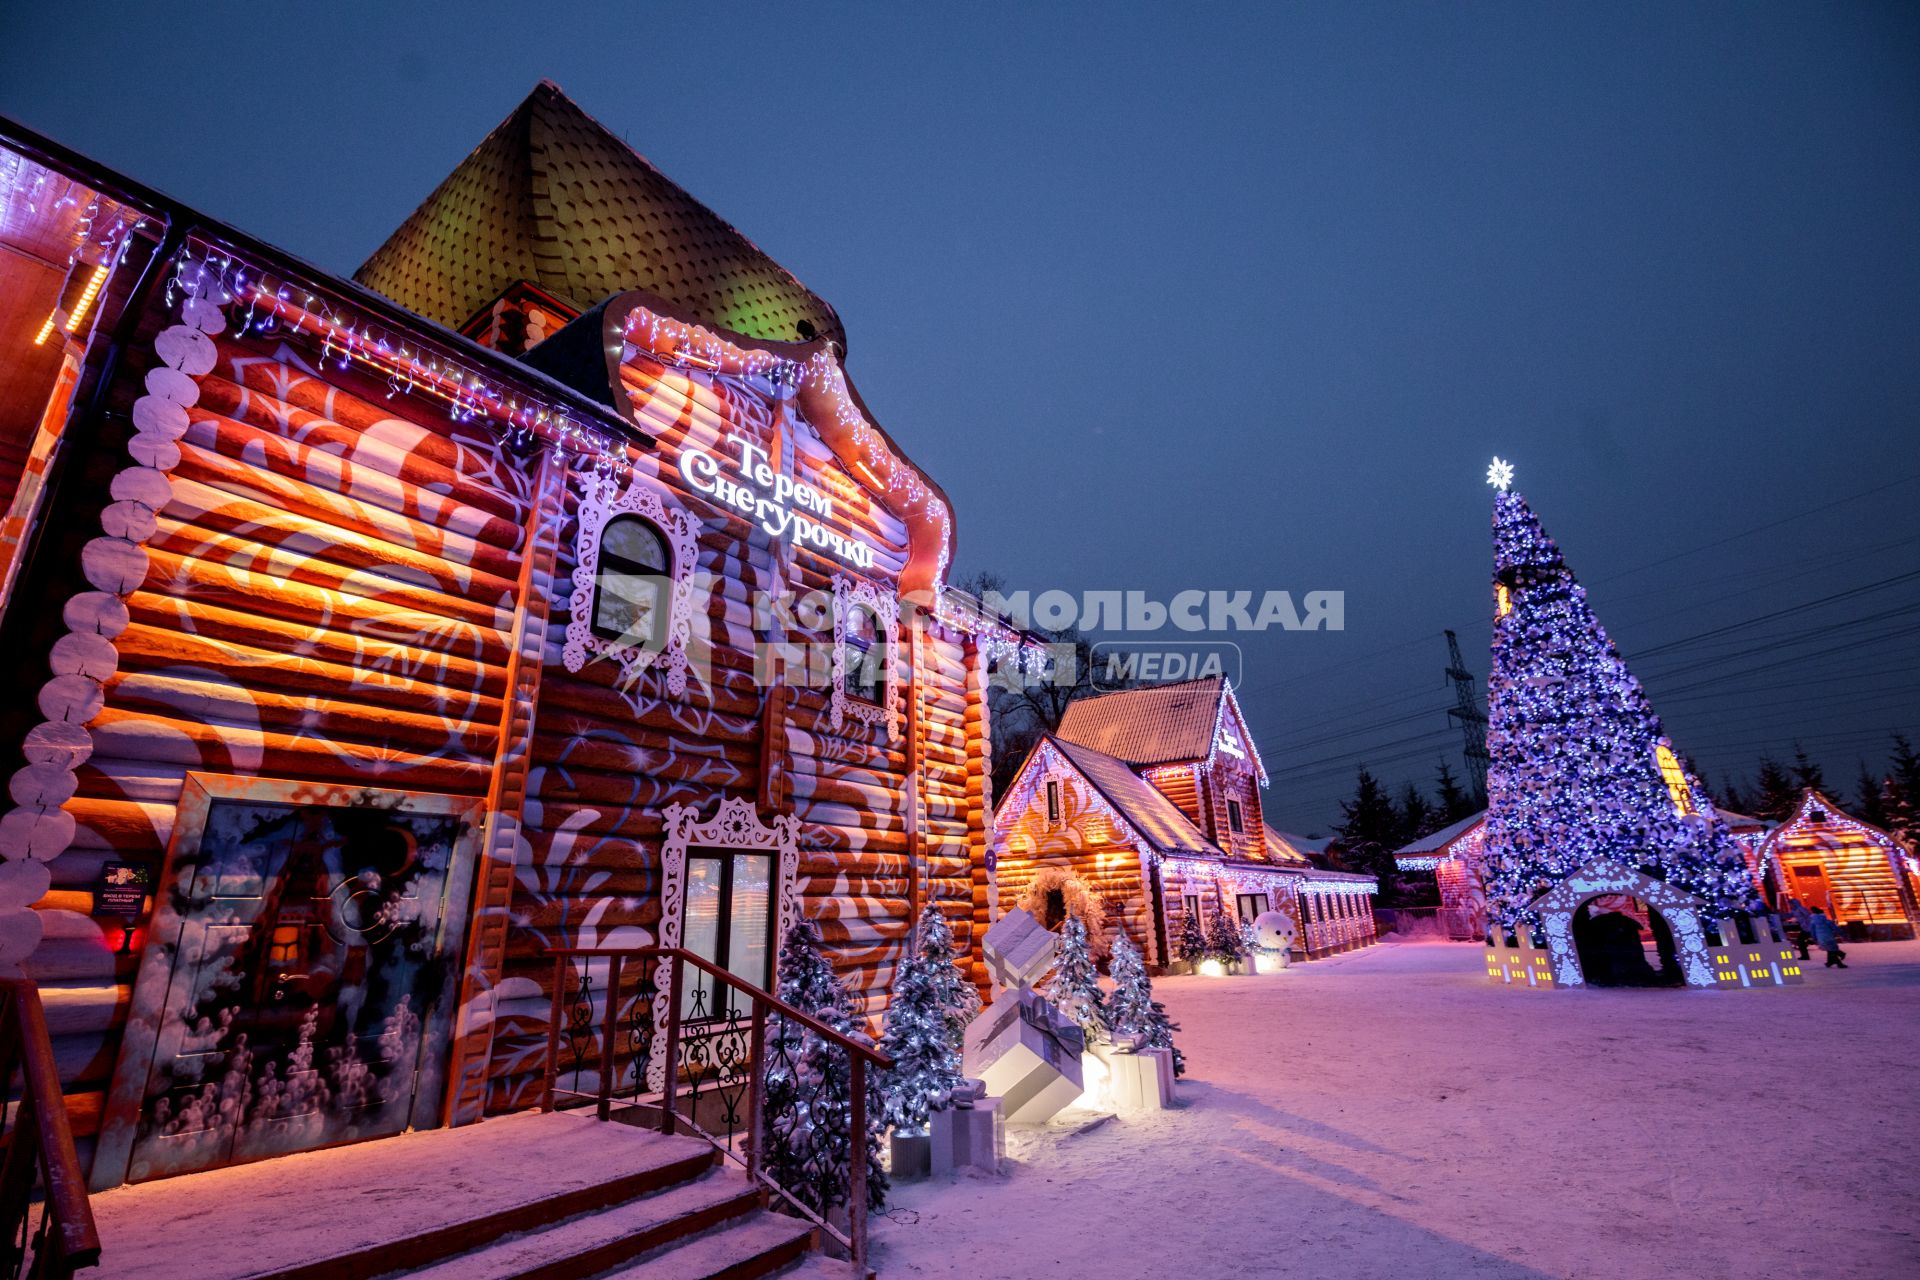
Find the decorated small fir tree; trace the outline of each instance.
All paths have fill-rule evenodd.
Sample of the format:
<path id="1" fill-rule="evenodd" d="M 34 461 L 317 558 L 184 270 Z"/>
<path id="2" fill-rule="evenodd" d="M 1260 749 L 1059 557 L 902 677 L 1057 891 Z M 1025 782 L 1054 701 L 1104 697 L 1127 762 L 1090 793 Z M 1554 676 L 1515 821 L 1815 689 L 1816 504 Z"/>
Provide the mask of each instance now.
<path id="1" fill-rule="evenodd" d="M 1208 930 L 1206 944 L 1208 956 L 1230 966 L 1243 960 L 1248 953 L 1237 918 L 1229 914 L 1222 903 L 1216 902 L 1213 906 Z"/>
<path id="2" fill-rule="evenodd" d="M 1113 940 L 1110 974 L 1116 986 L 1108 1000 L 1108 1019 L 1114 1035 L 1142 1035 L 1148 1047 L 1170 1049 L 1175 1074 L 1184 1074 L 1184 1057 L 1173 1042 L 1173 1032 L 1179 1029 L 1170 1019 L 1161 1004 L 1153 999 L 1151 982 L 1139 950 L 1135 948 L 1123 929 L 1117 929 Z"/>
<path id="3" fill-rule="evenodd" d="M 885 1078 L 885 1122 L 905 1133 L 926 1133 L 931 1112 L 946 1109 L 965 1082 L 961 1067 L 966 1027 L 981 1007 L 978 994 L 954 961 L 952 931 L 937 904 L 929 904 L 921 916 L 915 952 L 898 965 L 880 1047 L 895 1062 Z"/>
<path id="4" fill-rule="evenodd" d="M 1176 945 L 1177 958 L 1191 965 L 1196 965 L 1208 957 L 1208 945 L 1197 910 L 1187 910 L 1183 915 L 1180 932 Z"/>
<path id="5" fill-rule="evenodd" d="M 1592 611 L 1581 586 L 1523 498 L 1503 488 L 1512 472 L 1497 461 L 1488 478 L 1501 488 L 1494 510 L 1495 606 L 1489 698 L 1488 806 L 1484 862 L 1493 917 L 1506 928 L 1530 919 L 1529 901 L 1599 855 L 1668 882 L 1702 899 L 1712 920 L 1760 906 L 1740 852 L 1700 786 L 1681 766 L 1642 690 Z"/>
<path id="6" fill-rule="evenodd" d="M 1105 1037 L 1107 1022 L 1105 1001 L 1085 924 L 1079 916 L 1069 915 L 1063 927 L 1061 952 L 1053 975 L 1041 993 L 1064 1014 L 1079 1024 L 1088 1044 Z"/>
<path id="7" fill-rule="evenodd" d="M 848 1052 L 797 1022 L 777 1014 L 768 1017 L 766 1043 L 764 1166 L 768 1176 L 815 1211 L 823 1213 L 849 1200 L 848 1178 L 852 1151 L 852 1075 Z M 872 1043 L 854 1013 L 852 997 L 820 952 L 817 929 L 804 919 L 790 929 L 780 951 L 778 997 L 855 1042 Z M 876 1071 L 867 1071 L 867 1160 L 869 1205 L 882 1205 L 889 1181 L 879 1159 L 884 1107 Z"/>

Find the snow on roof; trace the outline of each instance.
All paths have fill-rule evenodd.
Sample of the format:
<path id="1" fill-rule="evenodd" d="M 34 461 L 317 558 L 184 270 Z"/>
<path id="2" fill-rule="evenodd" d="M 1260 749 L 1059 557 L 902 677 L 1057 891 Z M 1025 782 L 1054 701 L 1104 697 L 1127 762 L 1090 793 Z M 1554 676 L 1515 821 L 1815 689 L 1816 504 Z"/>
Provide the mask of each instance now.
<path id="1" fill-rule="evenodd" d="M 1222 675 L 1196 680 L 1114 692 L 1074 701 L 1067 708 L 1055 736 L 1062 741 L 1088 747 L 1129 764 L 1144 765 L 1201 760 L 1210 756 L 1226 683 Z"/>
<path id="2" fill-rule="evenodd" d="M 1772 825 L 1767 820 L 1733 811 L 1716 805 L 1713 809 L 1731 830 L 1762 830 Z"/>
<path id="3" fill-rule="evenodd" d="M 1089 782 L 1157 852 L 1164 854 L 1201 854 L 1223 858 L 1223 850 L 1206 838 L 1168 798 L 1134 772 L 1126 762 L 1082 744 L 1047 738 Z"/>
<path id="4" fill-rule="evenodd" d="M 1482 810 L 1405 845 L 1395 851 L 1395 858 L 1437 854 L 1484 822 L 1486 813 Z"/>
<path id="5" fill-rule="evenodd" d="M 1315 843 L 1303 837 L 1280 832 L 1269 824 L 1264 824 L 1267 851 L 1270 860 L 1279 864 L 1306 867 L 1313 865 L 1310 852 L 1320 852 L 1310 847 Z M 1325 842 L 1319 842 L 1323 848 Z"/>
<path id="6" fill-rule="evenodd" d="M 768 341 L 827 337 L 846 345 L 842 324 L 833 309 L 733 227 L 664 175 L 549 82 L 543 80 L 509 117 L 479 144 L 355 273 L 355 279 L 408 308 L 450 327 L 459 327 L 517 282 L 525 280 L 581 311 L 627 290 L 645 290 L 709 326 Z"/>

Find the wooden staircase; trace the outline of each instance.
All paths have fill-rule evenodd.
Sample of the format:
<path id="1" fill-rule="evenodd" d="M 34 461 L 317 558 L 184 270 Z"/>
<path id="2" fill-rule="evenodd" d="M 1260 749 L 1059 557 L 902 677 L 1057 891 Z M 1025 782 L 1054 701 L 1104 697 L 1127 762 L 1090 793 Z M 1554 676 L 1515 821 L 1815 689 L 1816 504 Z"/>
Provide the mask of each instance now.
<path id="1" fill-rule="evenodd" d="M 103 1245 L 98 1276 L 166 1280 L 364 1280 L 401 1275 L 446 1280 L 555 1280 L 604 1276 L 643 1280 L 743 1280 L 766 1276 L 859 1280 L 851 1265 L 818 1255 L 813 1224 L 766 1211 L 746 1180 L 706 1142 L 557 1111 L 501 1117 L 473 1126 L 424 1132 L 108 1191 L 92 1199 Z"/>

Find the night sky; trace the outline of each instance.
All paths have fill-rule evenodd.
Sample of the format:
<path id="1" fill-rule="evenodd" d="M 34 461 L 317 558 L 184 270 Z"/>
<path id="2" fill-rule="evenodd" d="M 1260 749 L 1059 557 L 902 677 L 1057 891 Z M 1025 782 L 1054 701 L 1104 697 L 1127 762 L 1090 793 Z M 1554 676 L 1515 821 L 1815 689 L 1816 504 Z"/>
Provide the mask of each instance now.
<path id="1" fill-rule="evenodd" d="M 1461 756 L 1447 721 L 1443 627 L 1455 627 L 1484 683 L 1490 606 L 1487 459 L 1504 455 L 1626 655 L 1686 640 L 1635 665 L 1678 744 L 1718 782 L 1802 741 L 1850 799 L 1860 759 L 1881 760 L 1891 728 L 1920 733 L 1920 576 L 1920 498 L 1920 9 L 1905 5 L 1492 5 L 1016 6 L 120 5 L 121 12 L 22 1 L 0 20 L 0 112 L 327 268 L 346 274 L 545 76 L 838 307 L 850 333 L 850 369 L 875 415 L 956 500 L 961 571 L 990 569 L 1029 589 L 1345 590 L 1346 631 L 1245 636 L 1244 701 L 1273 779 L 1268 817 L 1294 831 L 1324 831 L 1362 761 L 1397 784 Z"/>

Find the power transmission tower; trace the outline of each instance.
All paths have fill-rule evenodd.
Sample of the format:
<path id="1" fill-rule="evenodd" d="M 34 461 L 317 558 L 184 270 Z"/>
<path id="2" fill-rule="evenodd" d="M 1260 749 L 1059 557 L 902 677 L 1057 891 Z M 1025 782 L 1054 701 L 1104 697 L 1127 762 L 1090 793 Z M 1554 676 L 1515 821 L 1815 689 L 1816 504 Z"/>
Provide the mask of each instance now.
<path id="1" fill-rule="evenodd" d="M 1481 804 L 1486 800 L 1488 766 L 1490 757 L 1487 746 L 1487 716 L 1480 708 L 1475 689 L 1475 676 L 1465 668 L 1455 631 L 1445 630 L 1451 663 L 1445 674 L 1455 688 L 1457 705 L 1448 711 L 1449 717 L 1459 720 L 1465 739 L 1464 754 L 1469 775 Z"/>

